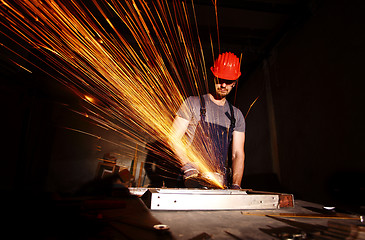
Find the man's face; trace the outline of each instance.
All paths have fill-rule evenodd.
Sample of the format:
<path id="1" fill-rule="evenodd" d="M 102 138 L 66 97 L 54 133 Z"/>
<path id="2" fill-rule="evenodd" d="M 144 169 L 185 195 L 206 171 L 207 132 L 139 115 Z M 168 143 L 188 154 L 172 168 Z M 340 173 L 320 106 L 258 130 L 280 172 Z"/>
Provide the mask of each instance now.
<path id="1" fill-rule="evenodd" d="M 236 80 L 232 81 L 233 80 L 228 80 L 217 78 L 216 79 L 215 86 L 216 94 L 218 97 L 223 98 L 227 96 L 236 84 Z"/>

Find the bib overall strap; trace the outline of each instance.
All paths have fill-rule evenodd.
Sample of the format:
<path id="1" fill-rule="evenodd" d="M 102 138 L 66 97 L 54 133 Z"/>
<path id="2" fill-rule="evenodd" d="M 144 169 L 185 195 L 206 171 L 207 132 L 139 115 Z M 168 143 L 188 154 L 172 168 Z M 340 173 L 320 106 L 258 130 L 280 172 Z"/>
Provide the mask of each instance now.
<path id="1" fill-rule="evenodd" d="M 226 184 L 229 188 L 232 183 L 233 170 L 232 169 L 232 158 L 231 160 L 228 156 L 226 159 L 225 170 L 225 178 Z M 228 102 L 230 110 L 231 116 L 231 123 L 229 129 L 228 136 L 228 140 L 230 145 L 233 137 L 233 130 L 235 126 L 236 120 L 234 116 L 234 111 L 232 105 Z M 228 155 L 230 155 L 229 153 Z"/>
<path id="2" fill-rule="evenodd" d="M 232 107 L 231 103 L 228 102 L 230 110 L 231 116 L 231 122 L 229 130 L 229 136 L 231 139 L 233 131 L 233 130 L 235 126 L 236 120 L 234 114 L 233 105 Z"/>
<path id="3" fill-rule="evenodd" d="M 200 111 L 201 121 L 204 122 L 205 120 L 206 112 L 205 101 L 202 95 L 200 95 Z"/>

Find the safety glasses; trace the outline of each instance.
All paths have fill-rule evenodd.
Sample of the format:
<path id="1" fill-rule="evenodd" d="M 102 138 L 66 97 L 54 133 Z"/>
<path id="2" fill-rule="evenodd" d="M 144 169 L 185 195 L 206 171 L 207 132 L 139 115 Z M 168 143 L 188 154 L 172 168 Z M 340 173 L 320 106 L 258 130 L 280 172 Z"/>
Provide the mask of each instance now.
<path id="1" fill-rule="evenodd" d="M 221 84 L 225 83 L 227 85 L 231 85 L 235 83 L 237 81 L 235 80 L 229 80 L 218 78 L 216 78 L 216 82 L 217 84 Z"/>

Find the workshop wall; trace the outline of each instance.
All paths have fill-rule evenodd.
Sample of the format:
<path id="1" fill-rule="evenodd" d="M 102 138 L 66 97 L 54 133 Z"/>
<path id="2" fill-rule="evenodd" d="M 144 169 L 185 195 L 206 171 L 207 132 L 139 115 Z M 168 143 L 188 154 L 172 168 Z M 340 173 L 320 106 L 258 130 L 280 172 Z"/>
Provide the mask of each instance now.
<path id="1" fill-rule="evenodd" d="M 2 112 L 1 121 L 1 131 L 3 139 L 2 144 L 2 156 L 0 186 L 2 190 L 10 191 L 15 190 L 20 192 L 26 189 L 35 189 L 39 190 L 39 186 L 44 183 L 47 172 L 48 161 L 44 157 L 50 155 L 50 145 L 53 133 L 52 129 L 49 124 L 50 116 L 50 104 L 44 101 L 45 94 L 33 85 L 31 75 L 17 69 L 13 69 L 8 66 L 3 65 L 0 79 L 1 83 L 0 90 L 0 100 Z"/>
<path id="2" fill-rule="evenodd" d="M 365 130 L 362 113 L 365 98 L 361 90 L 363 86 L 363 63 L 365 35 L 363 28 L 365 22 L 363 16 L 364 4 L 354 1 L 348 3 L 344 1 L 328 2 L 324 1 L 310 19 L 304 25 L 293 28 L 277 45 L 268 59 L 267 69 L 263 66 L 250 76 L 240 91 L 239 105 L 247 107 L 253 100 L 253 92 L 260 96 L 260 88 L 268 90 L 265 86 L 265 80 L 270 82 L 273 103 L 271 107 L 262 97 L 254 106 L 247 119 L 246 170 L 245 175 L 250 175 L 270 158 L 272 163 L 275 152 L 269 151 L 271 131 L 259 132 L 269 128 L 270 118 L 262 119 L 270 108 L 274 110 L 277 136 L 273 141 L 278 148 L 281 184 L 284 189 L 303 199 L 331 204 L 336 203 L 348 205 L 359 204 L 360 195 L 364 188 L 362 178 L 365 172 L 364 158 L 364 137 Z M 270 73 L 267 77 L 264 73 L 265 69 Z M 344 193 L 348 196 L 343 199 Z M 264 166 L 260 171 L 264 172 Z"/>
<path id="3" fill-rule="evenodd" d="M 80 106 L 90 107 L 94 111 L 90 105 L 86 103 L 81 99 L 77 99 L 78 104 L 71 106 L 65 106 L 61 104 L 54 104 L 53 111 L 52 121 L 55 126 L 54 140 L 50 160 L 46 187 L 48 192 L 68 193 L 68 194 L 77 192 L 83 185 L 88 184 L 94 180 L 98 175 L 98 164 L 103 162 L 105 155 L 115 157 L 116 165 L 123 169 L 125 168 L 130 170 L 133 158 L 137 160 L 135 176 L 137 182 L 142 177 L 140 184 L 148 184 L 148 182 L 144 177 L 144 170 L 140 176 L 140 167 L 145 158 L 146 151 L 142 145 L 137 146 L 127 140 L 124 136 L 115 131 L 101 127 L 95 122 L 83 115 L 73 112 L 74 110 L 87 113 L 88 111 Z"/>

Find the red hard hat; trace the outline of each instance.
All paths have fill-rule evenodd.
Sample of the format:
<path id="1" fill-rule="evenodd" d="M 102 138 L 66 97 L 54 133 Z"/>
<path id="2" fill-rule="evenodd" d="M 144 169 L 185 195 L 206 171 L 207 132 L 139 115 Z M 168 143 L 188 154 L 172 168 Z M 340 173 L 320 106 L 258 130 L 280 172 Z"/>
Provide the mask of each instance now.
<path id="1" fill-rule="evenodd" d="M 239 58 L 232 53 L 231 52 L 227 52 L 225 53 L 219 54 L 218 58 L 214 61 L 214 66 L 211 67 L 211 70 L 216 77 L 228 80 L 235 80 L 239 78 L 241 74 L 240 69 L 240 62 Z"/>

